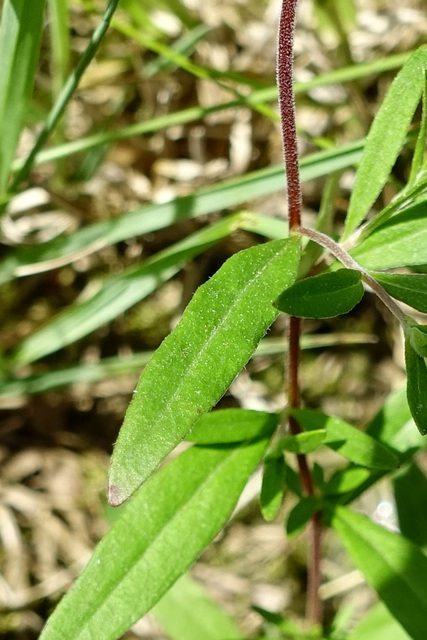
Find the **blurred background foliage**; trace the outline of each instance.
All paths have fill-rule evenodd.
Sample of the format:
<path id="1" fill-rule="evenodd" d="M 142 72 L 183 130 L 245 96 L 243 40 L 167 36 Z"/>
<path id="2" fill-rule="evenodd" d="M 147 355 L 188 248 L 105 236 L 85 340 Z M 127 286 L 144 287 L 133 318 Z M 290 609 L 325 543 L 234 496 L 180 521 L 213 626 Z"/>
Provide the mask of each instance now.
<path id="1" fill-rule="evenodd" d="M 1 413 L 0 468 L 0 635 L 15 640 L 36 638 L 49 611 L 86 562 L 112 517 L 105 503 L 105 476 L 110 452 L 139 373 L 152 352 L 173 327 L 196 289 L 235 251 L 284 234 L 286 209 L 275 83 L 276 26 L 280 9 L 279 0 L 122 0 L 96 56 L 86 70 L 63 115 L 27 174 L 19 173 L 63 87 L 100 22 L 106 3 L 96 0 L 48 0 L 41 31 L 41 46 L 30 104 L 25 116 L 9 183 L 15 193 L 5 193 L 0 232 L 0 409 Z M 302 164 L 305 223 L 310 226 L 320 210 L 339 229 L 346 208 L 365 134 L 393 76 L 411 51 L 426 40 L 427 22 L 423 0 L 300 0 L 295 46 L 297 118 Z M 305 404 L 362 424 L 372 416 L 387 393 L 403 382 L 403 356 L 399 331 L 383 309 L 367 296 L 350 317 L 305 323 L 302 381 Z M 261 522 L 251 487 L 228 531 L 213 543 L 194 569 L 194 574 L 240 623 L 249 638 L 261 633 L 265 623 L 255 607 L 278 613 L 287 610 L 297 617 L 304 612 L 304 539 L 285 541 L 281 519 L 268 527 Z M 275 410 L 284 406 L 284 323 L 280 318 L 220 405 Z M 353 573 L 344 574 L 333 551 L 325 561 L 325 600 L 332 613 L 341 602 L 360 611 L 373 599 Z M 387 203 L 408 177 L 410 153 L 403 151 L 382 197 Z M 166 637 L 150 616 L 125 635 L 127 639 Z M 389 493 L 377 488 L 368 507 L 374 514 Z"/>

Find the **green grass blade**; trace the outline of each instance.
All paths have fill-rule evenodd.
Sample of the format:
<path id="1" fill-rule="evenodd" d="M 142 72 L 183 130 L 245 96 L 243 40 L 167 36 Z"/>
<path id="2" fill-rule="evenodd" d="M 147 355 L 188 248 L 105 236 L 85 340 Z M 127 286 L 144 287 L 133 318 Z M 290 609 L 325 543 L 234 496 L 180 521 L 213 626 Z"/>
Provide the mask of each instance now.
<path id="1" fill-rule="evenodd" d="M 236 226 L 236 215 L 223 220 L 194 234 L 154 256 L 138 267 L 134 267 L 111 279 L 88 301 L 71 305 L 48 324 L 25 339 L 12 356 L 13 364 L 18 365 L 30 363 L 75 341 L 104 325 L 155 291 L 161 284 L 175 275 L 185 262 L 206 249 L 219 240 L 229 235 Z"/>
<path id="2" fill-rule="evenodd" d="M 367 518 L 340 506 L 333 514 L 332 524 L 345 547 L 368 582 L 377 592 L 380 598 L 413 640 L 425 640 L 427 612 L 427 558 L 416 545 L 400 535 L 387 531 Z"/>
<path id="3" fill-rule="evenodd" d="M 152 356 L 154 352 L 140 352 L 125 357 L 117 356 L 102 359 L 97 363 L 89 363 L 84 365 L 51 370 L 29 376 L 9 379 L 0 381 L 0 398 L 4 399 L 40 393 L 81 382 L 91 383 L 135 372 L 140 372 Z M 333 345 L 352 344 L 364 344 L 372 342 L 372 336 L 365 334 L 341 334 L 325 335 L 303 335 L 301 342 L 301 349 L 318 349 Z M 262 357 L 286 353 L 288 345 L 284 338 L 266 338 L 261 341 L 252 357 Z"/>
<path id="4" fill-rule="evenodd" d="M 54 129 L 63 114 L 68 103 L 76 90 L 82 76 L 87 67 L 93 58 L 105 33 L 108 28 L 113 15 L 118 5 L 119 0 L 109 0 L 108 4 L 104 11 L 102 18 L 98 26 L 95 30 L 86 49 L 80 59 L 74 71 L 71 73 L 56 100 L 38 136 L 34 145 L 20 170 L 16 174 L 12 185 L 11 190 L 15 191 L 22 181 L 26 179 L 34 162 L 35 157 Z M 34 2 L 26 2 L 30 7 Z"/>
<path id="5" fill-rule="evenodd" d="M 148 611 L 189 567 L 223 526 L 230 515 L 248 479 L 258 464 L 268 444 L 268 440 L 258 440 L 238 447 L 206 448 L 193 447 L 179 456 L 151 478 L 136 494 L 112 528 L 99 544 L 84 572 L 53 613 L 39 640 L 90 640 L 94 638 L 105 640 L 116 640 L 135 622 Z"/>
<path id="6" fill-rule="evenodd" d="M 109 501 L 115 506 L 127 499 L 190 430 L 201 416 L 219 400 L 255 350 L 257 345 L 277 315 L 272 303 L 275 292 L 279 293 L 295 280 L 299 255 L 299 244 L 296 238 L 274 241 L 242 251 L 230 258 L 212 278 L 198 289 L 173 333 L 163 342 L 144 371 L 127 412 L 113 452 L 109 480 Z"/>
<path id="7" fill-rule="evenodd" d="M 71 234 L 36 247 L 21 247 L 16 249 L 0 262 L 0 285 L 14 278 L 41 272 L 62 266 L 78 258 L 125 239 L 164 228 L 177 222 L 233 207 L 281 190 L 285 183 L 283 164 L 259 170 L 179 198 L 167 203 L 145 206 L 109 221 L 102 222 L 86 227 Z M 301 162 L 301 180 L 307 181 L 352 165 L 360 159 L 363 146 L 363 140 L 340 148 L 316 153 L 306 157 Z"/>
<path id="8" fill-rule="evenodd" d="M 363 156 L 358 170 L 354 187 L 352 192 L 344 230 L 343 239 L 348 237 L 364 219 L 383 188 L 404 143 L 411 121 L 424 90 L 427 64 L 427 47 L 421 47 L 410 58 L 396 77 L 389 89 L 371 128 L 367 138 Z"/>
<path id="9" fill-rule="evenodd" d="M 33 87 L 43 25 L 43 17 L 45 0 L 4 0 L 1 17 L 0 44 L 0 198 L 4 198 L 7 190 L 7 185 L 17 144 L 25 119 Z"/>

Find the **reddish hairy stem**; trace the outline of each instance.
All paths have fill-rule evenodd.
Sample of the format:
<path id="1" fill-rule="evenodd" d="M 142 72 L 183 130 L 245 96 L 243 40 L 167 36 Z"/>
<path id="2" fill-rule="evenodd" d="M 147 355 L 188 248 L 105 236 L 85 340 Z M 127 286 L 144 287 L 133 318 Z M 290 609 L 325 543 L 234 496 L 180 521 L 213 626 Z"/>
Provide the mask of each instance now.
<path id="1" fill-rule="evenodd" d="M 277 62 L 277 80 L 285 164 L 286 168 L 287 190 L 289 225 L 290 230 L 301 224 L 301 204 L 302 200 L 300 183 L 297 141 L 295 119 L 295 104 L 293 84 L 293 46 L 295 26 L 295 19 L 297 0 L 283 0 L 279 28 Z"/>
<path id="2" fill-rule="evenodd" d="M 277 80 L 286 173 L 289 229 L 291 231 L 301 226 L 301 217 L 302 201 L 295 118 L 295 104 L 293 84 L 293 47 L 297 0 L 282 0 L 282 8 L 279 26 L 277 65 Z M 311 556 L 308 565 L 307 616 L 311 623 L 322 623 L 322 609 L 319 593 L 320 582 L 321 524 L 320 512 L 312 517 L 311 530 Z M 288 362 L 288 406 L 297 409 L 300 405 L 300 392 L 298 374 L 300 355 L 300 343 L 301 323 L 299 318 L 290 316 Z M 310 470 L 305 455 L 297 455 L 301 483 L 306 495 L 314 495 L 314 486 Z M 298 433 L 302 430 L 292 415 L 289 419 L 289 427 L 292 434 Z"/>

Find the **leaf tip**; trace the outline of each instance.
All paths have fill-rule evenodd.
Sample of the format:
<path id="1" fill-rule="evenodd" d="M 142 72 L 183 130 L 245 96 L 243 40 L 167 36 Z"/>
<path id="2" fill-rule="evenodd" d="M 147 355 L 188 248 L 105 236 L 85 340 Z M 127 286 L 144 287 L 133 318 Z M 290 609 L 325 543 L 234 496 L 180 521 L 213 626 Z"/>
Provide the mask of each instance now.
<path id="1" fill-rule="evenodd" d="M 124 489 L 115 484 L 109 484 L 108 489 L 108 500 L 109 504 L 113 507 L 118 507 L 129 497 L 124 490 Z"/>

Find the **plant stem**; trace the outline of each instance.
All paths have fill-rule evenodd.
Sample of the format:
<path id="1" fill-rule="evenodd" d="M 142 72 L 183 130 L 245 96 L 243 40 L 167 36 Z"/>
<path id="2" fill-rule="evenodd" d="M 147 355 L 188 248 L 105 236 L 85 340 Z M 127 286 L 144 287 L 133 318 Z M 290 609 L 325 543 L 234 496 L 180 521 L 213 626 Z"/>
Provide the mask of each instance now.
<path id="1" fill-rule="evenodd" d="M 407 317 L 400 307 L 374 278 L 358 263 L 351 257 L 345 249 L 329 237 L 322 233 L 315 230 L 303 227 L 299 227 L 294 230 L 298 231 L 332 253 L 332 255 L 342 263 L 345 267 L 359 271 L 362 275 L 363 280 L 382 301 L 392 314 L 394 315 L 404 328 L 407 326 Z"/>
<path id="2" fill-rule="evenodd" d="M 279 28 L 277 63 L 277 79 L 283 143 L 286 172 L 289 226 L 290 231 L 301 224 L 301 185 L 300 181 L 295 116 L 295 103 L 293 83 L 293 43 L 294 39 L 296 7 L 298 0 L 283 0 Z"/>
<path id="3" fill-rule="evenodd" d="M 286 169 L 288 211 L 289 228 L 290 232 L 301 226 L 302 201 L 295 117 L 295 103 L 293 81 L 293 47 L 297 0 L 282 0 L 282 10 L 279 24 L 277 64 L 277 80 L 285 165 Z M 307 619 L 314 624 L 322 622 L 322 608 L 319 596 L 320 574 L 321 521 L 319 512 L 313 516 L 311 530 L 312 535 L 310 560 L 308 564 Z M 300 318 L 290 317 L 289 323 L 288 376 L 288 405 L 292 408 L 298 408 L 300 404 L 299 370 L 301 323 Z M 297 455 L 301 483 L 305 494 L 310 496 L 315 493 L 311 474 L 305 455 Z M 289 429 L 294 436 L 302 429 L 292 415 L 289 419 Z"/>

